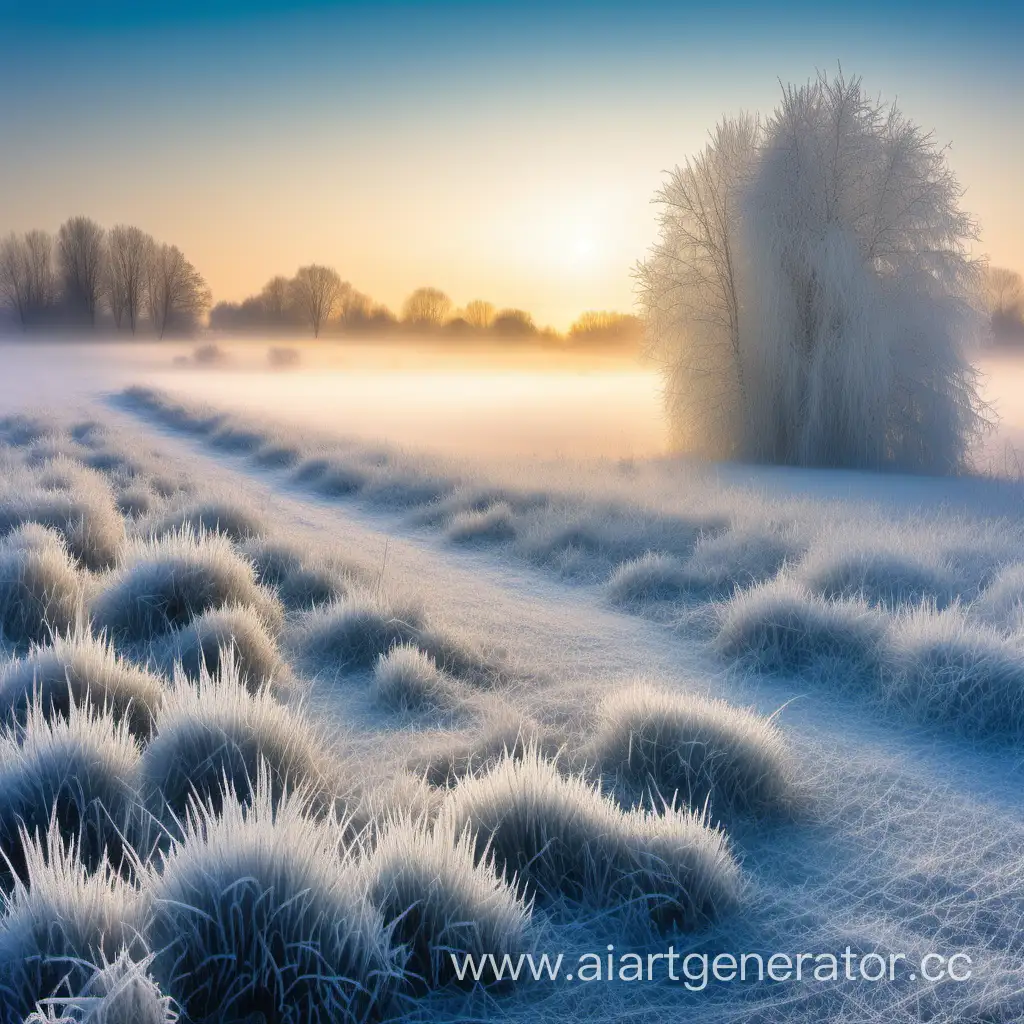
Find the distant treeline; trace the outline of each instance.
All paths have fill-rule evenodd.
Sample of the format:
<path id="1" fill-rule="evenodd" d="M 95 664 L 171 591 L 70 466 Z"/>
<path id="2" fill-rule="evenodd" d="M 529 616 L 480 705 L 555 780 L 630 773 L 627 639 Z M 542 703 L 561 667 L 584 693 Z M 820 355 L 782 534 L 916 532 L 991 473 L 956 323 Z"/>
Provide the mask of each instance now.
<path id="1" fill-rule="evenodd" d="M 985 276 L 985 292 L 986 306 L 991 322 L 992 343 L 1000 347 L 1024 347 L 1024 279 L 1019 272 L 1000 267 L 988 267 Z"/>
<path id="2" fill-rule="evenodd" d="M 0 242 L 0 295 L 9 325 L 23 329 L 65 327 L 78 328 L 102 325 L 135 333 L 142 328 L 162 337 L 169 332 L 188 332 L 201 324 L 212 299 L 203 277 L 176 246 L 161 243 L 137 227 L 119 224 L 108 231 L 87 216 L 74 216 L 63 222 L 55 236 L 39 229 L 20 235 L 11 233 Z"/>
<path id="3" fill-rule="evenodd" d="M 210 327 L 221 331 L 250 332 L 285 331 L 323 333 L 367 333 L 403 329 L 418 333 L 561 342 L 636 344 L 641 335 L 639 319 L 627 314 L 593 311 L 582 314 L 564 337 L 550 328 L 538 328 L 529 312 L 515 308 L 499 308 L 484 300 L 474 300 L 459 309 L 447 294 L 434 287 L 419 287 L 404 301 L 400 315 L 353 287 L 331 267 L 312 265 L 300 268 L 294 277 L 275 276 L 258 293 L 238 303 L 220 302 L 210 312 Z"/>

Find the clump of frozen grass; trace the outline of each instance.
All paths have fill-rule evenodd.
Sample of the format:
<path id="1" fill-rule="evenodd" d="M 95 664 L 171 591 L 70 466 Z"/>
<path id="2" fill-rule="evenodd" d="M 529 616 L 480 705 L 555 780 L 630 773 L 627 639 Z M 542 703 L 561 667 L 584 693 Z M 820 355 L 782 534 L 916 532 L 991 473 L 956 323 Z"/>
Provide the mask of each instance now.
<path id="1" fill-rule="evenodd" d="M 733 527 L 724 531 L 701 534 L 686 564 L 692 589 L 707 597 L 729 597 L 735 589 L 742 589 L 767 581 L 778 573 L 785 563 L 800 554 L 801 545 L 783 529 L 756 529 Z"/>
<path id="2" fill-rule="evenodd" d="M 458 512 L 452 517 L 446 532 L 450 542 L 461 544 L 482 543 L 497 543 L 514 539 L 516 535 L 515 513 L 507 502 L 499 501 L 480 509 L 466 509 Z"/>
<path id="3" fill-rule="evenodd" d="M 59 535 L 37 524 L 19 526 L 0 541 L 0 635 L 5 642 L 17 648 L 44 641 L 52 635 L 64 633 L 73 628 L 81 618 L 83 602 L 82 581 Z"/>
<path id="4" fill-rule="evenodd" d="M 738 593 L 721 609 L 716 646 L 725 657 L 740 661 L 759 672 L 794 674 L 809 672 L 826 675 L 861 676 L 875 672 L 879 647 L 884 633 L 884 620 L 881 614 L 861 599 L 831 600 L 809 593 L 791 579 L 779 579 Z"/>
<path id="5" fill-rule="evenodd" d="M 146 924 L 146 900 L 105 862 L 89 867 L 82 860 L 74 842 L 69 842 L 53 823 L 42 842 L 29 842 L 25 851 L 26 882 L 16 881 L 13 892 L 0 894 L 0 1024 L 18 1024 L 46 998 L 83 991 L 95 973 L 91 965 L 117 957 L 121 950 L 143 953 L 141 935 Z M 150 1024 L 145 1018 L 135 1018 L 131 1024 Z M 122 1024 L 116 1016 L 109 1024 Z"/>
<path id="6" fill-rule="evenodd" d="M 453 680 L 440 670 L 431 656 L 412 644 L 402 644 L 391 648 L 386 654 L 380 654 L 374 667 L 373 695 L 378 702 L 391 710 L 400 711 L 421 710 L 425 709 L 442 710 L 450 709 L 453 702 Z"/>
<path id="7" fill-rule="evenodd" d="M 607 584 L 608 598 L 617 605 L 630 606 L 642 605 L 649 602 L 676 600 L 689 592 L 695 582 L 682 561 L 675 557 L 657 552 L 648 552 L 638 558 L 627 561 L 617 566 Z"/>
<path id="8" fill-rule="evenodd" d="M 639 810 L 624 811 L 580 777 L 563 775 L 535 749 L 520 760 L 506 758 L 486 775 L 462 781 L 449 795 L 438 820 L 459 835 L 466 828 L 476 834 L 475 847 L 478 861 L 493 857 L 497 868 L 543 902 L 555 904 L 567 901 L 602 910 L 614 910 L 649 921 L 658 927 L 699 928 L 719 918 L 737 905 L 741 875 L 722 831 L 709 827 L 702 816 L 672 807 L 659 816 Z"/>
<path id="9" fill-rule="evenodd" d="M 79 993 L 73 996 L 57 996 L 44 1001 L 45 1009 L 36 1010 L 25 1019 L 25 1024 L 176 1024 L 179 1018 L 170 998 L 162 993 L 149 973 L 153 954 L 136 961 L 128 948 L 122 948 L 114 959 L 109 962 L 101 950 L 101 963 Z"/>
<path id="10" fill-rule="evenodd" d="M 288 541 L 253 538 L 240 544 L 242 552 L 252 560 L 260 583 L 275 589 L 279 599 L 288 609 L 307 610 L 319 605 L 331 603 L 345 596 L 351 588 L 352 582 L 357 573 L 354 567 L 330 564 L 322 558 L 312 558 L 298 545 Z"/>
<path id="11" fill-rule="evenodd" d="M 252 1013 L 282 1024 L 348 1024 L 386 1016 L 400 972 L 379 913 L 366 898 L 366 882 L 352 854 L 345 852 L 342 831 L 336 821 L 309 818 L 299 797 L 274 801 L 270 787 L 260 778 L 252 802 L 244 807 L 229 793 L 222 798 L 220 815 L 195 806 L 183 839 L 174 843 L 159 873 L 153 872 L 146 887 L 153 897 L 152 945 L 159 952 L 153 968 L 162 988 L 178 1002 L 186 1018 L 199 1024 L 243 1021 Z"/>
<path id="12" fill-rule="evenodd" d="M 1024 628 L 1024 562 L 1015 562 L 1001 568 L 971 608 L 972 612 L 993 625 L 1012 630 Z"/>
<path id="13" fill-rule="evenodd" d="M 85 567 L 96 570 L 108 568 L 114 563 L 125 538 L 124 522 L 108 489 L 89 488 L 73 495 L 60 491 L 23 492 L 0 499 L 0 534 L 6 534 L 23 524 L 37 523 L 59 533 L 64 539 L 69 553 Z"/>
<path id="14" fill-rule="evenodd" d="M 364 863 L 370 901 L 382 912 L 385 926 L 391 928 L 392 941 L 404 946 L 406 976 L 417 986 L 434 987 L 457 982 L 450 955 L 493 956 L 497 959 L 527 950 L 531 939 L 531 907 L 517 894 L 515 884 L 500 877 L 486 860 L 477 864 L 474 839 L 467 831 L 455 837 L 446 831 L 406 819 L 393 822 L 379 839 Z M 463 983 L 474 984 L 469 975 Z"/>
<path id="15" fill-rule="evenodd" d="M 139 519 L 151 513 L 156 502 L 153 493 L 145 483 L 133 483 L 120 489 L 115 496 L 116 507 L 122 515 L 134 519 Z"/>
<path id="16" fill-rule="evenodd" d="M 892 703 L 907 708 L 917 720 L 945 724 L 970 737 L 1000 737 L 1018 740 L 1024 736 L 1024 651 L 987 626 L 969 622 L 957 604 L 942 611 L 926 606 L 906 612 L 894 621 L 887 635 L 884 654 L 883 695 Z"/>
<path id="17" fill-rule="evenodd" d="M 870 604 L 890 609 L 928 601 L 942 607 L 952 599 L 956 589 L 956 582 L 948 568 L 935 557 L 880 547 L 876 543 L 869 547 L 857 547 L 836 551 L 834 544 L 823 545 L 810 552 L 796 569 L 797 578 L 811 591 L 826 598 L 861 598 Z"/>
<path id="18" fill-rule="evenodd" d="M 211 609 L 231 605 L 247 605 L 256 609 L 267 622 L 277 625 L 281 613 L 272 596 L 257 584 L 252 565 L 235 551 L 229 539 L 221 534 L 195 534 L 187 528 L 181 532 L 156 539 L 136 541 L 128 546 L 118 568 L 92 604 L 93 620 L 118 641 L 145 641 L 187 624 L 193 618 Z"/>
<path id="19" fill-rule="evenodd" d="M 155 661 L 169 675 L 177 664 L 190 680 L 198 680 L 203 669 L 212 674 L 219 670 L 223 653 L 230 652 L 239 677 L 251 689 L 282 680 L 287 671 L 273 636 L 256 609 L 244 604 L 213 609 L 195 617 L 188 625 L 165 636 L 156 644 Z"/>
<path id="20" fill-rule="evenodd" d="M 243 540 L 261 535 L 266 532 L 266 525 L 263 519 L 252 511 L 233 503 L 211 500 L 200 502 L 194 502 L 165 513 L 152 527 L 152 535 L 161 537 L 188 529 L 194 534 L 222 534 L 234 540 Z"/>
<path id="21" fill-rule="evenodd" d="M 304 787 L 311 805 L 322 811 L 333 807 L 340 778 L 320 731 L 304 714 L 276 702 L 266 686 L 252 693 L 240 678 L 231 656 L 226 655 L 216 676 L 201 667 L 197 685 L 178 675 L 166 696 L 158 716 L 156 732 L 143 754 L 140 771 L 143 799 L 150 812 L 170 830 L 183 820 L 191 801 L 197 799 L 218 813 L 225 778 L 238 798 L 248 800 L 261 764 L 265 765 L 267 798 L 278 802 L 285 793 Z"/>
<path id="22" fill-rule="evenodd" d="M 295 647 L 319 660 L 324 667 L 347 671 L 370 670 L 380 655 L 386 655 L 393 647 L 417 642 L 422 628 L 422 615 L 416 608 L 394 605 L 369 593 L 354 593 L 340 601 L 313 610 L 306 615 L 294 634 Z"/>
<path id="23" fill-rule="evenodd" d="M 726 702 L 692 694 L 670 693 L 640 681 L 611 695 L 602 705 L 594 734 L 583 754 L 630 802 L 639 803 L 649 796 L 654 806 L 682 803 L 698 810 L 707 806 L 716 818 L 735 811 L 764 817 L 789 809 L 794 797 L 794 771 L 789 749 L 775 721 Z"/>
<path id="24" fill-rule="evenodd" d="M 448 788 L 454 786 L 464 778 L 486 773 L 505 759 L 522 760 L 528 752 L 539 748 L 546 755 L 555 756 L 558 745 L 542 735 L 540 729 L 533 723 L 513 713 L 500 713 L 481 733 L 444 738 L 444 742 L 424 746 L 408 763 L 408 770 L 431 786 Z"/>
<path id="25" fill-rule="evenodd" d="M 300 465 L 296 478 L 301 482 L 311 482 L 317 492 L 328 497 L 343 497 L 356 494 L 364 488 L 372 472 L 370 468 L 353 461 L 332 458 L 327 460 L 321 472 L 312 477 L 308 474 L 313 472 L 314 465 L 306 462 Z"/>
<path id="26" fill-rule="evenodd" d="M 95 714 L 91 708 L 70 705 L 68 718 L 46 719 L 38 702 L 29 710 L 24 727 L 0 732 L 0 846 L 6 862 L 2 876 L 26 878 L 26 855 L 21 836 L 45 835 L 52 820 L 56 822 L 62 836 L 75 836 L 81 861 L 92 869 L 106 858 L 120 866 L 126 843 L 135 840 L 137 827 L 139 747 L 123 725 L 115 725 L 109 717 Z"/>
<path id="27" fill-rule="evenodd" d="M 33 705 L 38 703 L 45 718 L 69 717 L 71 705 L 89 703 L 104 710 L 116 722 L 124 721 L 131 734 L 143 742 L 149 737 L 163 693 L 163 684 L 154 675 L 120 656 L 108 642 L 79 631 L 56 637 L 49 646 L 34 647 L 23 657 L 11 661 L 0 670 L 0 716 L 6 723 L 12 719 L 24 724 Z"/>

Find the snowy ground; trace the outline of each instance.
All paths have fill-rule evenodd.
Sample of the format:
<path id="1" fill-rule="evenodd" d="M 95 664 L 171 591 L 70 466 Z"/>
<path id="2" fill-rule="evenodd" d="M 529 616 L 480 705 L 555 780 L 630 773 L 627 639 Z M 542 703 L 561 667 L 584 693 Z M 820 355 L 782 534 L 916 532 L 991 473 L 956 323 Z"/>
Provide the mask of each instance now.
<path id="1" fill-rule="evenodd" d="M 673 695 L 706 694 L 775 718 L 787 745 L 797 798 L 784 815 L 722 817 L 743 876 L 739 910 L 702 930 L 645 937 L 626 936 L 614 918 L 581 910 L 570 923 L 536 908 L 541 949 L 570 956 L 614 945 L 647 953 L 691 949 L 723 953 L 902 953 L 917 963 L 926 952 L 971 957 L 972 980 L 932 984 L 905 974 L 895 981 L 715 983 L 696 993 L 677 982 L 596 984 L 527 982 L 468 1001 L 443 989 L 404 1005 L 404 1013 L 434 1019 L 636 1019 L 724 1021 L 1015 1021 L 1024 1013 L 1024 891 L 1021 732 L 1001 736 L 990 713 L 968 736 L 950 703 L 871 694 L 836 663 L 752 672 L 750 660 L 723 655 L 718 618 L 763 579 L 780 593 L 799 587 L 802 614 L 822 601 L 850 611 L 850 594 L 824 595 L 812 558 L 834 566 L 852 554 L 862 591 L 878 584 L 874 554 L 912 556 L 891 568 L 899 607 L 866 600 L 856 616 L 877 616 L 899 656 L 957 616 L 955 628 L 999 662 L 999 672 L 976 676 L 1005 704 L 1005 720 L 1019 714 L 1024 682 L 1024 579 L 992 615 L 993 580 L 1009 579 L 1024 557 L 1024 502 L 1018 486 L 989 480 L 942 481 L 618 460 L 658 452 L 651 382 L 634 377 L 625 413 L 610 427 L 612 377 L 566 381 L 539 396 L 521 381 L 502 404 L 481 400 L 485 374 L 468 383 L 468 403 L 437 426 L 438 398 L 414 409 L 399 396 L 395 409 L 376 409 L 354 433 L 399 443 L 405 452 L 376 467 L 369 495 L 331 493 L 210 441 L 210 432 L 171 429 L 150 411 L 108 399 L 130 382 L 154 384 L 244 413 L 303 460 L 321 450 L 340 468 L 365 470 L 371 454 L 363 446 L 331 448 L 331 435 L 348 426 L 343 413 L 317 418 L 321 431 L 313 437 L 287 375 L 168 369 L 164 352 L 40 348 L 3 350 L 2 411 L 39 406 L 107 421 L 117 444 L 191 480 L 197 492 L 251 511 L 303 550 L 324 552 L 360 566 L 391 599 L 420 605 L 433 625 L 469 650 L 500 651 L 508 672 L 497 702 L 450 732 L 471 742 L 506 713 L 532 724 L 571 760 L 594 733 L 600 702 L 641 678 Z M 304 698 L 366 775 L 382 781 L 401 773 L 409 754 L 439 738 L 418 719 L 387 714 L 370 698 L 365 679 L 303 669 L 300 651 L 287 656 L 308 690 Z M 458 473 L 465 493 L 474 486 L 508 489 L 513 535 L 456 544 L 451 519 L 480 528 L 475 504 L 434 520 L 394 497 L 396 483 L 411 493 Z M 571 463 L 529 461 L 534 439 L 517 448 L 512 414 L 529 390 L 533 425 L 548 432 L 559 407 L 571 413 L 558 421 Z M 479 434 L 457 450 L 460 416 L 481 416 L 481 407 L 496 410 L 489 457 L 481 466 Z M 671 545 L 675 516 L 708 535 L 704 560 Z M 749 570 L 768 549 L 793 550 L 795 569 Z M 519 514 L 514 497 L 540 489 L 563 497 Z M 665 600 L 659 588 L 699 571 L 707 588 L 698 598 L 682 584 Z M 667 553 L 653 577 L 629 567 L 661 543 Z M 640 596 L 616 602 L 614 586 L 626 565 Z M 1015 390 L 1007 386 L 1008 431 L 1024 427 L 1024 407 L 1009 404 Z M 442 462 L 411 454 L 417 436 Z M 713 556 L 727 562 L 724 581 L 714 576 Z M 331 395 L 320 392 L 314 410 L 328 408 Z M 737 540 L 711 549 L 717 535 Z"/>

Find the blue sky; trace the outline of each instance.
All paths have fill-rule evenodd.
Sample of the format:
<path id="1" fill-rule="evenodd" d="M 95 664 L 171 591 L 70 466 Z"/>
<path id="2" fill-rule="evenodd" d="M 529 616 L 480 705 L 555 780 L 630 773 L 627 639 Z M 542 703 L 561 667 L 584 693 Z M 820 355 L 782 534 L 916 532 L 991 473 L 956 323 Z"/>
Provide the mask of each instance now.
<path id="1" fill-rule="evenodd" d="M 1016 182 L 1024 157 L 1024 58 L 1020 44 L 1024 13 L 989 4 L 732 5 L 721 7 L 647 2 L 571 4 L 257 3 L 0 2 L 0 128 L 5 145 L 0 170 L 0 232 L 37 225 L 52 230 L 69 214 L 86 211 L 104 223 L 135 222 L 185 249 L 220 297 L 239 298 L 274 273 L 311 260 L 330 262 L 359 287 L 394 305 L 416 284 L 436 283 L 461 303 L 479 295 L 534 309 L 539 319 L 563 326 L 579 308 L 629 306 L 632 266 L 653 239 L 654 214 L 648 202 L 662 171 L 694 153 L 717 118 L 740 109 L 770 110 L 782 82 L 799 82 L 838 63 L 952 145 L 951 160 L 968 190 L 967 205 L 982 220 L 984 244 L 995 260 L 1024 267 L 1024 216 Z"/>

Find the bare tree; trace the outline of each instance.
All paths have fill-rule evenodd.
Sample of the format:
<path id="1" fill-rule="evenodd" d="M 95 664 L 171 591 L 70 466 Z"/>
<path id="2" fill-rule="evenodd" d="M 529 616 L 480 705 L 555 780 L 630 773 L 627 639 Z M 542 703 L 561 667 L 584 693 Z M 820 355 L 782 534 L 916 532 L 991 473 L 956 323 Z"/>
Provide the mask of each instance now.
<path id="1" fill-rule="evenodd" d="M 270 323 L 280 324 L 286 321 L 291 310 L 291 304 L 290 281 L 282 275 L 277 275 L 269 280 L 262 289 L 259 297 L 265 316 Z"/>
<path id="2" fill-rule="evenodd" d="M 438 289 L 431 287 L 421 287 L 413 292 L 406 300 L 403 307 L 403 320 L 411 326 L 423 328 L 438 328 L 447 320 L 452 308 L 452 302 L 448 295 Z"/>
<path id="3" fill-rule="evenodd" d="M 150 318 L 154 328 L 162 339 L 169 326 L 191 328 L 209 307 L 211 296 L 205 280 L 176 246 L 165 244 L 153 249 L 148 265 L 147 282 L 147 302 Z"/>
<path id="4" fill-rule="evenodd" d="M 110 276 L 108 283 L 108 295 L 117 323 L 126 315 L 128 319 L 130 330 L 135 333 L 144 304 L 155 243 L 151 236 L 134 226 L 117 225 L 110 231 L 109 240 Z"/>
<path id="5" fill-rule="evenodd" d="M 57 252 L 66 298 L 74 305 L 85 310 L 91 324 L 95 325 L 97 307 L 104 281 L 106 253 L 103 228 L 90 218 L 83 216 L 75 216 L 67 220 L 59 229 L 57 239 Z"/>
<path id="6" fill-rule="evenodd" d="M 56 303 L 58 291 L 54 262 L 54 248 L 52 235 L 44 231 L 35 229 L 26 233 L 24 241 L 27 263 L 28 307 L 32 315 L 37 317 L 53 307 Z"/>
<path id="7" fill-rule="evenodd" d="M 1018 272 L 1000 267 L 986 267 L 983 278 L 983 298 L 990 320 L 993 337 L 997 342 L 1016 341 L 1024 337 L 1024 279 Z"/>
<path id="8" fill-rule="evenodd" d="M 463 317 L 470 326 L 477 330 L 487 330 L 493 325 L 496 312 L 493 304 L 484 300 L 473 300 L 467 304 L 463 313 Z"/>
<path id="9" fill-rule="evenodd" d="M 0 244 L 0 295 L 8 307 L 16 316 L 22 327 L 27 324 L 29 309 L 28 255 L 24 239 L 11 232 Z"/>
<path id="10" fill-rule="evenodd" d="M 529 312 L 515 308 L 507 308 L 498 311 L 493 320 L 493 329 L 497 334 L 509 337 L 525 336 L 537 333 L 537 329 L 532 316 Z"/>
<path id="11" fill-rule="evenodd" d="M 337 272 L 333 268 L 314 264 L 299 268 L 291 286 L 294 304 L 313 331 L 314 337 L 318 337 L 322 326 L 331 316 L 337 304 L 342 288 L 342 282 Z"/>

